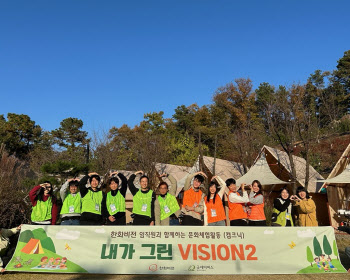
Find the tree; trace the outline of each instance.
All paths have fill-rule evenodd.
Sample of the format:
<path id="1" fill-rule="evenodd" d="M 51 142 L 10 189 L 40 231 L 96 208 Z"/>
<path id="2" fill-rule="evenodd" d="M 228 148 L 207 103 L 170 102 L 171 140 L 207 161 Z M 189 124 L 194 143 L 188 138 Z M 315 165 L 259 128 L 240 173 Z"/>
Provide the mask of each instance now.
<path id="1" fill-rule="evenodd" d="M 326 255 L 327 254 L 330 258 L 330 256 L 332 253 L 332 249 L 328 240 L 326 236 L 327 235 L 324 235 L 323 240 L 323 249 Z"/>
<path id="2" fill-rule="evenodd" d="M 306 255 L 307 253 L 307 261 L 310 262 L 311 266 L 313 266 L 312 263 L 314 260 L 312 252 L 309 246 L 307 246 Z"/>
<path id="3" fill-rule="evenodd" d="M 42 131 L 41 127 L 35 124 L 35 121 L 31 120 L 29 116 L 22 114 L 20 115 L 12 113 L 7 113 L 7 121 L 2 114 L 0 117 L 0 143 L 6 144 L 6 150 L 11 154 L 16 154 L 16 156 L 23 159 L 29 152 L 33 150 L 35 144 L 39 141 Z"/>
<path id="4" fill-rule="evenodd" d="M 265 84 L 260 86 L 256 92 L 257 94 L 257 98 L 261 104 L 261 109 L 265 111 L 261 114 L 265 116 L 267 125 L 266 132 L 274 139 L 275 143 L 279 144 L 287 154 L 290 162 L 291 170 L 291 178 L 294 194 L 297 186 L 296 181 L 296 171 L 293 157 L 294 145 L 297 139 L 297 126 L 295 120 L 296 105 L 293 98 L 290 90 L 283 86 L 279 86 L 277 90 L 273 92 L 264 88 L 268 87 Z"/>
<path id="5" fill-rule="evenodd" d="M 61 121 L 60 126 L 58 129 L 52 131 L 52 134 L 55 140 L 55 143 L 61 147 L 65 148 L 70 152 L 74 152 L 78 150 L 76 148 L 82 147 L 90 141 L 87 137 L 88 133 L 82 130 L 83 125 L 83 121 L 79 119 L 70 117 L 65 119 Z"/>
<path id="6" fill-rule="evenodd" d="M 236 83 L 230 83 L 222 87 L 218 88 L 213 98 L 214 103 L 210 107 L 212 116 L 215 135 L 221 135 L 218 139 L 218 143 L 219 149 L 218 154 L 225 155 L 226 159 L 232 155 L 231 159 L 235 158 L 246 167 L 251 165 L 261 146 L 262 135 L 265 135 L 263 127 L 260 120 L 255 100 L 255 94 L 252 89 L 253 85 L 250 79 L 239 78 L 234 81 Z M 233 156 L 232 151 L 236 151 Z"/>
<path id="7" fill-rule="evenodd" d="M 342 84 L 347 94 L 350 94 L 350 50 L 349 50 L 345 52 L 344 51 L 344 56 L 338 60 L 337 68 L 338 69 L 334 71 L 334 76 L 336 80 L 337 81 L 341 84 Z"/>
<path id="8" fill-rule="evenodd" d="M 322 250 L 319 242 L 316 237 L 314 237 L 313 242 L 314 250 L 314 254 L 319 257 L 322 253 Z"/>

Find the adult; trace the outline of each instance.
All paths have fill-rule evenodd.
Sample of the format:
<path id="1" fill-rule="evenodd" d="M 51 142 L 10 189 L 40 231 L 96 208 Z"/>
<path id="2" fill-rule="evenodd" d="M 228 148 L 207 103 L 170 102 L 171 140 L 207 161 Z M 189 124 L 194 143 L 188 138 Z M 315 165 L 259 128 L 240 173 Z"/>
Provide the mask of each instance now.
<path id="1" fill-rule="evenodd" d="M 58 211 L 57 200 L 53 193 L 52 185 L 49 181 L 45 181 L 44 183 L 34 187 L 29 193 L 29 197 L 31 201 L 32 205 L 32 209 L 31 218 L 32 224 L 43 225 L 55 225 L 56 223 Z"/>
<path id="2" fill-rule="evenodd" d="M 128 183 L 129 189 L 133 196 L 133 209 L 132 211 L 134 215 L 133 225 L 147 225 L 154 226 L 155 221 L 154 210 L 154 204 L 156 197 L 155 193 L 149 188 L 149 178 L 145 175 L 143 171 L 138 171 L 133 174 L 129 177 Z M 139 182 L 140 182 L 141 189 L 138 189 L 134 184 L 135 177 L 139 174 L 141 175 Z"/>
<path id="3" fill-rule="evenodd" d="M 249 226 L 266 226 L 266 218 L 264 212 L 264 198 L 262 192 L 262 187 L 261 183 L 257 180 L 253 180 L 251 187 L 251 191 L 249 195 L 249 202 L 248 204 L 250 209 L 249 212 L 248 218 L 249 222 Z"/>
<path id="4" fill-rule="evenodd" d="M 96 173 L 92 172 L 82 178 L 79 183 L 80 194 L 82 198 L 82 206 L 80 222 L 81 225 L 104 225 L 104 219 L 107 215 L 106 204 L 106 195 L 102 192 L 100 184 L 101 180 L 100 176 Z M 89 181 L 89 185 L 87 184 Z"/>
<path id="5" fill-rule="evenodd" d="M 79 187 L 79 179 L 72 178 L 66 181 L 62 186 L 60 191 L 60 195 L 63 203 L 60 213 L 61 217 L 61 225 L 79 225 L 80 223 L 81 210 L 82 206 L 81 196 L 79 192 L 78 193 Z M 69 192 L 67 196 L 67 189 L 69 189 Z"/>
<path id="6" fill-rule="evenodd" d="M 205 204 L 208 226 L 225 226 L 226 222 L 225 223 L 226 217 L 224 207 L 222 202 L 222 198 L 225 192 L 226 186 L 224 181 L 218 176 L 214 176 L 211 181 L 209 185 L 207 197 L 206 195 L 203 199 Z M 214 180 L 215 180 L 220 184 L 221 188 L 219 186 Z"/>
<path id="7" fill-rule="evenodd" d="M 305 227 L 314 226 L 318 226 L 318 224 L 316 216 L 316 206 L 314 202 L 310 196 L 309 195 L 308 191 L 303 187 L 298 187 L 297 190 L 297 194 L 295 195 L 291 198 L 293 201 L 295 206 L 298 214 L 298 225 L 301 226 Z"/>
<path id="8" fill-rule="evenodd" d="M 111 190 L 111 191 L 107 193 L 106 200 L 106 207 L 109 214 L 107 221 L 107 225 L 126 225 L 126 217 L 125 210 L 126 212 L 125 199 L 128 184 L 127 179 L 122 173 L 115 171 L 111 173 L 110 172 L 110 176 L 108 180 L 107 184 Z M 121 186 L 119 190 L 119 181 L 118 176 L 121 180 Z"/>
<path id="9" fill-rule="evenodd" d="M 292 213 L 292 202 L 290 198 L 289 190 L 285 187 L 284 187 L 280 189 L 280 193 L 279 197 L 274 200 L 273 205 L 273 211 L 271 220 L 272 224 L 272 226 L 293 226 Z"/>
<path id="10" fill-rule="evenodd" d="M 203 226 L 202 215 L 204 209 L 202 204 L 200 204 L 205 195 L 200 189 L 200 188 L 204 181 L 204 178 L 208 177 L 202 172 L 196 172 L 196 173 L 189 175 L 186 180 L 184 186 L 184 190 L 182 212 L 183 212 L 182 225 L 189 226 Z M 193 182 L 191 186 L 191 184 L 193 178 Z"/>
<path id="11" fill-rule="evenodd" d="M 14 251 L 13 249 L 12 255 L 9 251 L 8 253 L 8 248 L 10 244 L 10 237 L 20 231 L 21 227 L 22 226 L 18 226 L 18 227 L 10 229 L 0 228 L 0 271 L 1 273 L 5 272 L 5 268 L 4 267 L 10 260 Z"/>
<path id="12" fill-rule="evenodd" d="M 160 182 L 158 186 L 159 195 L 155 201 L 155 226 L 161 225 L 159 226 L 179 225 L 178 217 L 181 213 L 179 205 L 176 198 L 177 182 L 175 178 L 170 174 L 161 174 L 159 178 L 166 177 L 170 180 L 170 187 L 166 182 Z"/>
<path id="13" fill-rule="evenodd" d="M 242 196 L 241 196 L 237 190 L 236 182 L 234 178 L 228 178 L 225 183 L 229 191 L 228 194 L 228 202 L 229 212 L 230 226 L 248 226 L 246 205 L 249 201 L 248 193 L 245 189 L 245 184 L 241 184 Z"/>

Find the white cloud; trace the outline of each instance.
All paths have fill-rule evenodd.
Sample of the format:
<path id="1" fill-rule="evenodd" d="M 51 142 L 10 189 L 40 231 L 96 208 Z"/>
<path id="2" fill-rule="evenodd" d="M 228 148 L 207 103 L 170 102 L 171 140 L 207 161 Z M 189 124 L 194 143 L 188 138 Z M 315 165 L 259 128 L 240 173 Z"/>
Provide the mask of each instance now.
<path id="1" fill-rule="evenodd" d="M 270 235 L 274 234 L 274 231 L 272 230 L 265 230 L 264 233 L 265 235 L 269 235 L 270 233 Z"/>
<path id="2" fill-rule="evenodd" d="M 95 232 L 98 233 L 102 234 L 106 232 L 105 229 L 101 228 L 100 229 L 96 229 Z"/>
<path id="3" fill-rule="evenodd" d="M 298 230 L 297 233 L 298 237 L 301 238 L 311 238 L 315 236 L 316 235 L 315 232 L 310 229 L 306 229 L 308 230 L 302 231 Z"/>
<path id="4" fill-rule="evenodd" d="M 58 239 L 71 240 L 75 240 L 79 238 L 80 236 L 80 232 L 78 231 L 71 231 L 67 229 L 64 229 L 58 232 L 57 231 L 55 238 Z"/>

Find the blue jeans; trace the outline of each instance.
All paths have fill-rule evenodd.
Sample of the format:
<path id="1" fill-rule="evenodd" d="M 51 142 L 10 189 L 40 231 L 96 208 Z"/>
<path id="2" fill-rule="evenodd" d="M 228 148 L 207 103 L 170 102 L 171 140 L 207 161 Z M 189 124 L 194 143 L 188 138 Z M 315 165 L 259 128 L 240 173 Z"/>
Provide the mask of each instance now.
<path id="1" fill-rule="evenodd" d="M 64 226 L 71 225 L 80 225 L 80 220 L 78 219 L 70 219 L 66 220 L 63 220 L 61 223 L 61 225 L 66 225 Z"/>
<path id="2" fill-rule="evenodd" d="M 176 226 L 180 225 L 180 224 L 178 219 L 171 219 L 170 217 L 169 225 L 172 226 Z"/>
<path id="3" fill-rule="evenodd" d="M 226 225 L 225 220 L 220 221 L 211 223 L 208 223 L 208 226 L 225 226 Z"/>

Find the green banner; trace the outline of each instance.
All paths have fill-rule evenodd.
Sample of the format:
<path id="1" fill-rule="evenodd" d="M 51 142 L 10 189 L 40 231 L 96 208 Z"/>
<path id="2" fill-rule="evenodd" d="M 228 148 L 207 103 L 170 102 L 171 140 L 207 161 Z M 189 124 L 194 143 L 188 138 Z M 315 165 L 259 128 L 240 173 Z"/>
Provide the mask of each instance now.
<path id="1" fill-rule="evenodd" d="M 162 227 L 140 226 L 51 226 L 23 225 L 15 253 L 12 259 L 5 269 L 9 271 L 28 272 L 130 274 L 286 274 L 309 273 L 347 273 L 340 262 L 333 227 L 288 227 L 194 227 L 174 226 Z"/>

